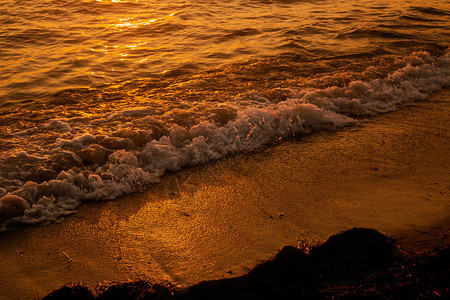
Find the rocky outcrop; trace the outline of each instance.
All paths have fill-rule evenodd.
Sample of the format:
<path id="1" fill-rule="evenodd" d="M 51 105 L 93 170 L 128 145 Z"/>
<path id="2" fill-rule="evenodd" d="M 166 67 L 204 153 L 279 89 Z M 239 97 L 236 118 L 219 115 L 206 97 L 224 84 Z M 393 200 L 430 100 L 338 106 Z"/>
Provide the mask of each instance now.
<path id="1" fill-rule="evenodd" d="M 309 254 L 291 246 L 284 246 L 274 258 L 266 261 L 242 276 L 224 279 L 204 281 L 186 288 L 179 288 L 168 285 L 153 284 L 147 281 L 139 281 L 114 284 L 108 287 L 101 288 L 96 296 L 91 291 L 83 296 L 85 292 L 79 285 L 63 287 L 44 297 L 45 300 L 68 299 L 74 293 L 79 293 L 77 299 L 175 299 L 179 300 L 200 299 L 259 299 L 358 299 L 362 298 L 385 299 L 450 298 L 449 284 L 450 280 L 450 249 L 446 248 L 421 256 L 407 256 L 395 246 L 394 241 L 373 229 L 355 228 L 330 237 L 327 241 L 312 248 Z"/>

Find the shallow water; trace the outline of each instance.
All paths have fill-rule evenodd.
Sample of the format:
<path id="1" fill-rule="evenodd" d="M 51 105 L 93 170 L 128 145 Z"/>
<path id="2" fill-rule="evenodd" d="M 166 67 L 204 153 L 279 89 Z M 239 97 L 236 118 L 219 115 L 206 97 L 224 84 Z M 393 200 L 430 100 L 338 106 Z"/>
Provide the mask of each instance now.
<path id="1" fill-rule="evenodd" d="M 142 189 L 157 181 L 165 172 L 212 161 L 236 153 L 254 150 L 283 138 L 323 129 L 334 130 L 357 123 L 362 117 L 395 110 L 404 103 L 426 99 L 429 94 L 450 85 L 450 5 L 443 1 L 351 1 L 343 3 L 332 1 L 153 1 L 94 1 L 54 0 L 32 1 L 7 0 L 0 3 L 0 52 L 2 56 L 0 80 L 0 190 L 0 196 L 12 193 L 24 198 L 30 205 L 23 215 L 16 217 L 5 216 L 0 231 L 19 223 L 35 223 L 53 221 L 74 212 L 81 201 L 111 199 Z"/>

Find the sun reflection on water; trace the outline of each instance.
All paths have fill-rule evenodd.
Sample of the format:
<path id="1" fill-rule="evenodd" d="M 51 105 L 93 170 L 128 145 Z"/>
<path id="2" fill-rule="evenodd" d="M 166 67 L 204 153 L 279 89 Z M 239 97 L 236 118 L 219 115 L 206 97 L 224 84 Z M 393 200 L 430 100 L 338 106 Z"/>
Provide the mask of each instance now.
<path id="1" fill-rule="evenodd" d="M 105 3 L 126 3 L 129 1 L 125 0 L 109 0 L 111 1 L 105 0 L 95 0 L 96 2 Z M 134 1 L 137 2 L 138 2 L 138 0 Z"/>
<path id="2" fill-rule="evenodd" d="M 175 12 L 164 16 L 155 18 L 146 19 L 146 15 L 136 15 L 131 17 L 123 18 L 119 19 L 119 22 L 110 24 L 107 27 L 113 28 L 116 31 L 122 31 L 122 30 L 138 28 L 143 27 L 154 24 L 155 23 L 162 24 L 168 21 L 171 17 L 175 16 L 175 15 L 180 12 Z M 149 12 L 153 12 L 152 8 Z"/>
<path id="3" fill-rule="evenodd" d="M 125 80 L 145 78 L 159 75 L 166 70 L 178 74 L 191 74 L 201 71 L 287 53 L 298 53 L 302 56 L 315 55 L 344 55 L 356 53 L 400 52 L 419 44 L 422 39 L 432 43 L 445 40 L 448 34 L 447 5 L 443 1 L 431 0 L 430 8 L 420 8 L 420 1 L 348 1 L 341 3 L 326 1 L 277 1 L 196 1 L 174 0 L 163 1 L 147 0 L 100 0 L 60 1 L 42 0 L 56 9 L 44 9 L 37 2 L 20 8 L 25 11 L 19 13 L 19 8 L 0 4 L 0 15 L 6 15 L 0 29 L 0 50 L 3 61 L 0 83 L 0 98 L 5 95 L 14 99 L 30 98 L 68 88 L 86 87 Z"/>

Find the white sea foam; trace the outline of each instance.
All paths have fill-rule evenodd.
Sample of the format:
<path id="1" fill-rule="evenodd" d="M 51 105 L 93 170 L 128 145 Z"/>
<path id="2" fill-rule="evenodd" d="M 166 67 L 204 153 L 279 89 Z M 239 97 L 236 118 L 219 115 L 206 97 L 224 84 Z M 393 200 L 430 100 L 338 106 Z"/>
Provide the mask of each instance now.
<path id="1" fill-rule="evenodd" d="M 24 151 L 16 153 L 5 161 L 11 160 L 11 174 L 16 174 L 4 180 L 17 188 L 8 192 L 21 197 L 30 204 L 30 208 L 25 208 L 23 215 L 12 217 L 3 221 L 0 231 L 5 230 L 13 223 L 33 223 L 54 221 L 75 211 L 81 201 L 111 199 L 133 192 L 158 181 L 165 172 L 178 170 L 184 167 L 202 164 L 236 153 L 254 150 L 272 141 L 298 134 L 304 134 L 323 129 L 334 130 L 358 123 L 355 117 L 389 112 L 397 109 L 399 104 L 425 99 L 429 93 L 450 86 L 450 52 L 437 58 L 425 52 L 419 52 L 397 61 L 398 68 L 382 78 L 375 67 L 370 67 L 359 75 L 363 79 L 354 80 L 343 86 L 311 87 L 300 89 L 287 87 L 293 96 L 281 102 L 273 102 L 265 96 L 264 91 L 250 91 L 246 98 L 258 102 L 251 106 L 248 102 L 234 105 L 230 103 L 212 108 L 204 120 L 190 127 L 168 122 L 165 128 L 157 127 L 158 121 L 152 117 L 152 109 L 147 108 L 128 110 L 105 116 L 104 123 L 121 115 L 140 119 L 138 124 L 152 125 L 141 130 L 121 129 L 108 134 L 95 134 L 87 132 L 73 135 L 70 139 L 56 138 L 46 155 L 30 154 Z M 41 182 L 24 179 L 34 172 L 12 165 L 19 160 L 27 160 L 31 164 L 42 164 L 42 160 L 61 164 L 63 170 L 51 179 Z M 68 119 L 53 119 L 44 125 L 49 131 L 66 133 L 75 128 Z M 314 80 L 323 82 L 336 80 L 337 75 L 313 79 L 310 86 L 314 86 Z M 179 108 L 176 113 L 184 117 L 190 115 Z M 0 196 L 6 195 L 7 189 L 0 188 Z M 214 117 L 223 121 L 214 122 Z M 85 122 L 91 126 L 93 122 Z"/>

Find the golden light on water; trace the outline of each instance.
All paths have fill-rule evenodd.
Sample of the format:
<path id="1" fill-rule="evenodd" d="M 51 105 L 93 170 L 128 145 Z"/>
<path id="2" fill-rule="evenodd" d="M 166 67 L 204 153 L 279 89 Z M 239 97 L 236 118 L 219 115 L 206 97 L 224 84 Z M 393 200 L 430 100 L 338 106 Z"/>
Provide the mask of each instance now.
<path id="1" fill-rule="evenodd" d="M 96 2 L 105 3 L 126 3 L 129 1 L 125 0 L 109 0 L 111 1 L 105 0 L 95 0 Z M 138 0 L 137 0 L 134 2 L 138 2 Z"/>
<path id="2" fill-rule="evenodd" d="M 138 28 L 147 26 L 157 22 L 161 24 L 162 24 L 166 21 L 171 17 L 177 14 L 177 12 L 174 12 L 162 17 L 148 19 L 144 19 L 147 17 L 143 15 L 138 15 L 121 19 L 120 19 L 118 23 L 107 25 L 112 28 L 116 31 L 120 31 L 133 28 Z M 152 9 L 148 12 L 152 12 L 153 10 Z"/>
<path id="3" fill-rule="evenodd" d="M 98 41 L 96 47 L 91 47 L 90 51 L 101 55 L 97 61 L 108 60 L 114 60 L 131 64 L 137 63 L 143 64 L 148 62 L 148 57 L 142 57 L 142 50 L 150 51 L 157 50 L 162 47 L 160 41 L 154 39 L 150 33 L 153 30 L 159 31 L 161 27 L 170 22 L 170 19 L 182 11 L 173 12 L 160 16 L 150 7 L 144 14 L 134 15 L 120 14 L 119 19 L 115 15 L 110 17 L 104 16 L 96 18 L 100 21 L 98 26 L 105 28 L 109 31 L 109 34 L 114 42 L 112 46 L 108 40 Z M 133 33 L 128 40 L 121 42 L 120 39 L 115 38 L 115 35 L 123 32 L 132 31 Z M 105 77 L 105 71 L 94 71 L 89 74 L 101 77 Z M 127 1 L 114 0 L 110 3 L 122 3 Z M 136 35 L 136 31 L 143 31 L 143 36 Z M 105 0 L 97 0 L 97 2 L 105 2 Z M 133 36 L 139 39 L 133 40 Z"/>

